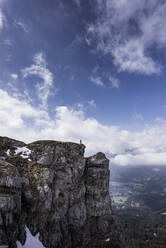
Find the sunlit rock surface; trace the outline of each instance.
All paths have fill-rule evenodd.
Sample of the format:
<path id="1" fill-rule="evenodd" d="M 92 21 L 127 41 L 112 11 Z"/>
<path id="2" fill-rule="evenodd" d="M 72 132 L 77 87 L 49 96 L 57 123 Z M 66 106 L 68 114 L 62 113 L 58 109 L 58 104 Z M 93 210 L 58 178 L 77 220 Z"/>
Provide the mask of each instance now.
<path id="1" fill-rule="evenodd" d="M 111 203 L 109 193 L 109 161 L 102 152 L 88 158 L 84 158 L 85 145 L 68 142 L 46 141 L 39 141 L 28 144 L 5 137 L 0 137 L 0 245 L 6 245 L 10 248 L 22 247 L 29 248 L 30 242 L 35 242 L 34 238 L 37 235 L 38 242 L 44 247 L 49 248 L 59 248 L 104 247 L 117 248 L 121 247 L 120 235 L 117 229 L 111 207 Z"/>

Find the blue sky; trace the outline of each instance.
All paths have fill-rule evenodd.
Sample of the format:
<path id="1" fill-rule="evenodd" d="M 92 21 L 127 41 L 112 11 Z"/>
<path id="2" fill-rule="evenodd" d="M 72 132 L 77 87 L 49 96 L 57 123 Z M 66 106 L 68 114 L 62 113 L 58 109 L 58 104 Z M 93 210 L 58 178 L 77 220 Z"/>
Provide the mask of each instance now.
<path id="1" fill-rule="evenodd" d="M 166 102 L 165 97 L 166 87 L 165 80 L 166 70 L 165 66 L 166 58 L 166 27 L 166 3 L 161 0 L 85 0 L 56 1 L 32 0 L 0 0 L 0 114 L 0 135 L 8 136 L 28 142 L 38 139 L 45 139 L 68 140 L 78 142 L 81 138 L 87 147 L 87 155 L 99 151 L 107 152 L 108 156 L 116 154 L 111 163 L 123 165 L 145 164 L 166 165 L 166 120 Z"/>

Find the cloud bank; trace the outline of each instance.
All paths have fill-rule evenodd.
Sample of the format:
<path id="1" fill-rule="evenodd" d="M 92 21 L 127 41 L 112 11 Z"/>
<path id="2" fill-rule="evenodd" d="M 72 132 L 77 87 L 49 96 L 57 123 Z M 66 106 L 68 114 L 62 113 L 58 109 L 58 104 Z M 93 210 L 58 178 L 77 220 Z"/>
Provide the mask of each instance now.
<path id="1" fill-rule="evenodd" d="M 52 139 L 57 140 L 79 142 L 80 138 L 86 146 L 86 154 L 89 155 L 99 151 L 106 152 L 111 158 L 112 163 L 123 166 L 130 165 L 166 165 L 166 122 L 152 126 L 146 126 L 141 132 L 131 132 L 120 128 L 116 126 L 109 126 L 101 124 L 99 121 L 93 118 L 86 118 L 83 110 L 71 108 L 64 106 L 57 106 L 55 109 L 55 113 L 54 117 L 50 117 L 47 111 L 39 109 L 26 101 L 21 101 L 15 97 L 11 96 L 4 90 L 0 90 L 0 127 L 1 125 L 0 135 L 7 136 L 29 142 L 40 139 Z M 115 154 L 112 158 L 111 154 Z"/>

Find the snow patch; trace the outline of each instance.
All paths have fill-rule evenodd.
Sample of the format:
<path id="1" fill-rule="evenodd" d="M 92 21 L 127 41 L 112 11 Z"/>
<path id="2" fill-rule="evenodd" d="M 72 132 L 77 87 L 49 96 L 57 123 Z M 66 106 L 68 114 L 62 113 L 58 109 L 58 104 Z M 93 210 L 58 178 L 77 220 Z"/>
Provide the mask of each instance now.
<path id="1" fill-rule="evenodd" d="M 49 186 L 48 185 L 44 185 L 44 191 L 46 194 L 49 190 Z"/>
<path id="2" fill-rule="evenodd" d="M 10 157 L 10 149 L 8 149 L 6 153 L 8 157 L 9 155 Z"/>
<path id="3" fill-rule="evenodd" d="M 109 242 L 110 240 L 110 238 L 108 238 L 104 241 Z"/>
<path id="4" fill-rule="evenodd" d="M 26 226 L 26 241 L 24 245 L 22 246 L 20 242 L 18 241 L 16 242 L 17 246 L 17 248 L 45 248 L 42 244 L 40 240 L 39 239 L 39 233 L 35 236 L 34 237 Z"/>
<path id="5" fill-rule="evenodd" d="M 23 158 L 29 158 L 30 154 L 31 154 L 31 150 L 26 147 L 20 147 L 22 148 L 18 147 L 17 148 L 15 151 L 16 156 L 17 154 L 21 153 L 20 157 L 21 156 Z"/>

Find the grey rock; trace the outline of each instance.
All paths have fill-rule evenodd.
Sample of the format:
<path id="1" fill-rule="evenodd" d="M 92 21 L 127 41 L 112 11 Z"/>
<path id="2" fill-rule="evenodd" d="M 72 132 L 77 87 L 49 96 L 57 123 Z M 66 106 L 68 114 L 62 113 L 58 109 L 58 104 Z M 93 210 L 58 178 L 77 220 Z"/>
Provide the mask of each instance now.
<path id="1" fill-rule="evenodd" d="M 10 139 L 6 137 L 0 137 L 0 154 L 5 154 L 7 150 L 14 151 L 16 147 L 27 147 L 31 151 L 27 157 L 22 156 L 21 152 L 17 154 L 10 152 L 4 159 L 0 161 L 0 245 L 6 245 L 15 248 L 17 239 L 24 245 L 26 239 L 25 226 L 27 226 L 33 235 L 40 233 L 39 237 L 44 246 L 48 248 L 60 248 L 109 247 L 116 248 L 121 247 L 120 235 L 116 228 L 116 224 L 111 207 L 111 202 L 109 194 L 109 161 L 102 152 L 88 158 L 84 158 L 84 145 L 70 142 L 46 141 L 38 141 L 27 145 L 22 142 Z M 106 242 L 107 237 L 110 237 L 110 241 Z"/>

